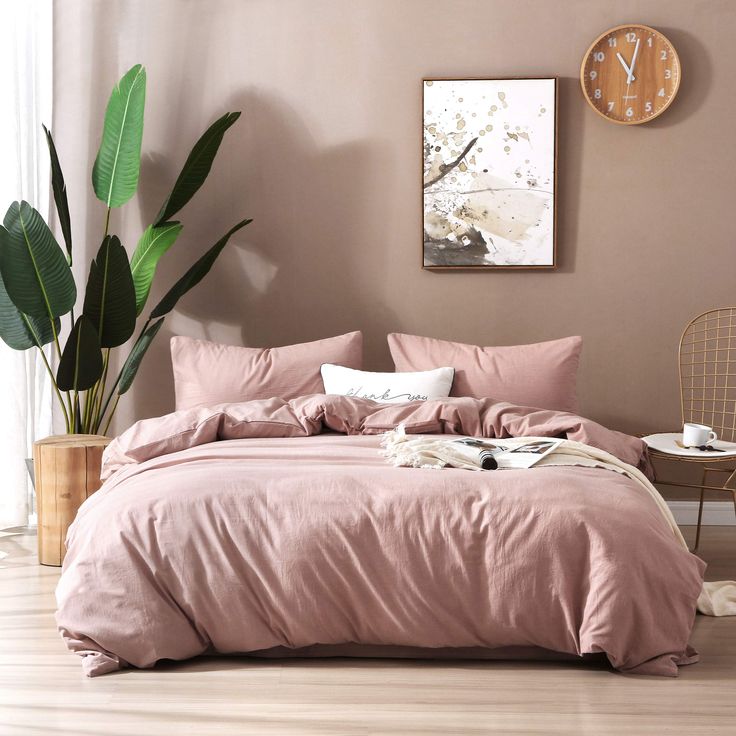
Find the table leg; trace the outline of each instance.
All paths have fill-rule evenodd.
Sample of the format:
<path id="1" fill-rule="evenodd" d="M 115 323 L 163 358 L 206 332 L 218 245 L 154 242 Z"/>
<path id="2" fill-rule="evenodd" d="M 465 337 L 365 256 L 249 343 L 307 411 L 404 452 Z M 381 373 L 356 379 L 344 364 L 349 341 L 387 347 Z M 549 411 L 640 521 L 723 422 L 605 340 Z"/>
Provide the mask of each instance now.
<path id="1" fill-rule="evenodd" d="M 704 502 L 707 468 L 703 468 L 702 473 L 700 491 L 700 495 L 698 515 L 696 531 L 696 537 L 694 546 L 692 551 L 694 552 L 698 549 L 700 537 Z M 733 502 L 736 504 L 736 495 Z"/>

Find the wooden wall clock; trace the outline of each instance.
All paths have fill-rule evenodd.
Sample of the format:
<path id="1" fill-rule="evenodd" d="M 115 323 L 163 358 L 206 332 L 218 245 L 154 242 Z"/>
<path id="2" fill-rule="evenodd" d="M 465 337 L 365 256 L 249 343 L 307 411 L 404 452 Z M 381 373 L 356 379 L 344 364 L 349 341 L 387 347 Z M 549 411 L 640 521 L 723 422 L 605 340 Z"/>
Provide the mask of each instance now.
<path id="1" fill-rule="evenodd" d="M 667 109 L 674 99 L 679 87 L 681 76 L 680 62 L 674 47 L 664 35 L 647 25 L 628 24 L 612 28 L 599 36 L 590 46 L 582 61 L 580 78 L 583 93 L 587 101 L 598 114 L 612 122 L 631 125 L 647 122 L 658 116 Z"/>

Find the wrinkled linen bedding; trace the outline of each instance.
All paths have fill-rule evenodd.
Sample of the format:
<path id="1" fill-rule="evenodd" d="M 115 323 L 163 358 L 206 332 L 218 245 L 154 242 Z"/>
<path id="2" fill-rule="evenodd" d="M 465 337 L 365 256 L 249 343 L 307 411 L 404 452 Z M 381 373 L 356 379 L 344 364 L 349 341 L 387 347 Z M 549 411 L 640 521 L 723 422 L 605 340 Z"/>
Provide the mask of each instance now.
<path id="1" fill-rule="evenodd" d="M 525 470 L 478 472 L 392 467 L 380 453 L 381 434 L 401 424 L 412 434 L 446 433 L 488 437 L 560 436 L 612 454 L 621 462 L 647 470 L 644 443 L 571 414 L 520 407 L 497 401 L 461 398 L 388 406 L 350 397 L 315 395 L 286 401 L 275 399 L 187 410 L 138 423 L 110 444 L 103 461 L 104 486 L 84 503 L 67 537 L 68 550 L 57 592 L 57 622 L 68 647 L 80 655 L 85 673 L 92 676 L 129 666 L 150 667 L 162 659 L 184 659 L 208 652 L 231 653 L 338 646 L 505 649 L 534 647 L 575 656 L 604 653 L 615 668 L 628 672 L 675 676 L 679 666 L 698 659 L 688 644 L 705 565 L 680 545 L 654 499 L 630 476 L 595 467 L 546 466 Z"/>
<path id="2" fill-rule="evenodd" d="M 638 483 L 657 505 L 676 537 L 684 548 L 689 549 L 674 517 L 665 500 L 643 472 L 604 450 L 566 439 L 537 463 L 536 467 L 551 466 L 598 467 L 621 473 Z M 383 436 L 382 445 L 385 449 L 384 453 L 392 464 L 400 466 L 441 469 L 448 467 L 469 469 L 477 471 L 481 469 L 477 464 L 469 463 L 466 455 L 458 454 L 452 440 L 437 436 L 422 436 L 408 435 L 401 425 Z M 724 581 L 703 582 L 703 587 L 697 602 L 697 611 L 712 616 L 736 616 L 736 581 Z M 545 438 L 524 437 L 504 440 L 504 444 L 511 447 L 525 444 L 532 440 Z"/>

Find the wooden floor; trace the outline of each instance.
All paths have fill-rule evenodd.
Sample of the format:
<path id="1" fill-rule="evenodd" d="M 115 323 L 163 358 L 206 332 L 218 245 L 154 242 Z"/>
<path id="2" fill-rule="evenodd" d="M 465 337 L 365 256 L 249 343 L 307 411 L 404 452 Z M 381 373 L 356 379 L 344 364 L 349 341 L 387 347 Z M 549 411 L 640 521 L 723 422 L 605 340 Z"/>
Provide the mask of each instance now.
<path id="1" fill-rule="evenodd" d="M 649 734 L 736 734 L 736 618 L 698 617 L 692 642 L 701 653 L 702 662 L 682 669 L 679 679 L 625 676 L 599 666 L 587 666 L 576 663 L 448 662 L 365 660 L 255 661 L 244 658 L 206 658 L 146 671 L 127 671 L 93 679 L 83 678 L 77 658 L 66 651 L 55 629 L 53 591 L 60 572 L 36 564 L 32 534 L 0 532 L 0 736 L 37 736 L 97 734 L 215 736 L 219 734 L 511 734 L 578 734 L 642 736 Z M 700 555 L 709 562 L 708 579 L 736 578 L 736 528 L 707 527 Z"/>

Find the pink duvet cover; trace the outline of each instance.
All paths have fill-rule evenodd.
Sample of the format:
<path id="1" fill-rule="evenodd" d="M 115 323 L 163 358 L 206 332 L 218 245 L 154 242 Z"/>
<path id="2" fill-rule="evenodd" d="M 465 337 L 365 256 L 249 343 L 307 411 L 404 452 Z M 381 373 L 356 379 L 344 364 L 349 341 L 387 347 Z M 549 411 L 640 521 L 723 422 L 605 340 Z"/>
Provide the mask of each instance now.
<path id="1" fill-rule="evenodd" d="M 277 399 L 186 411 L 140 422 L 112 443 L 105 457 L 105 485 L 84 503 L 67 537 L 68 551 L 57 593 L 57 622 L 69 648 L 81 655 L 86 674 L 97 675 L 127 666 L 149 667 L 162 659 L 184 659 L 208 652 L 237 653 L 350 644 L 438 649 L 536 647 L 570 655 L 605 653 L 613 666 L 624 671 L 671 676 L 698 656 L 687 646 L 705 564 L 681 547 L 651 498 L 632 479 L 604 469 L 557 467 L 488 472 L 394 468 L 380 455 L 380 433 L 403 421 L 410 433 L 448 432 L 484 436 L 561 435 L 599 447 L 634 465 L 643 463 L 643 443 L 570 414 L 522 408 L 490 400 L 457 399 L 389 406 L 353 398 L 317 395 L 284 402 Z"/>

